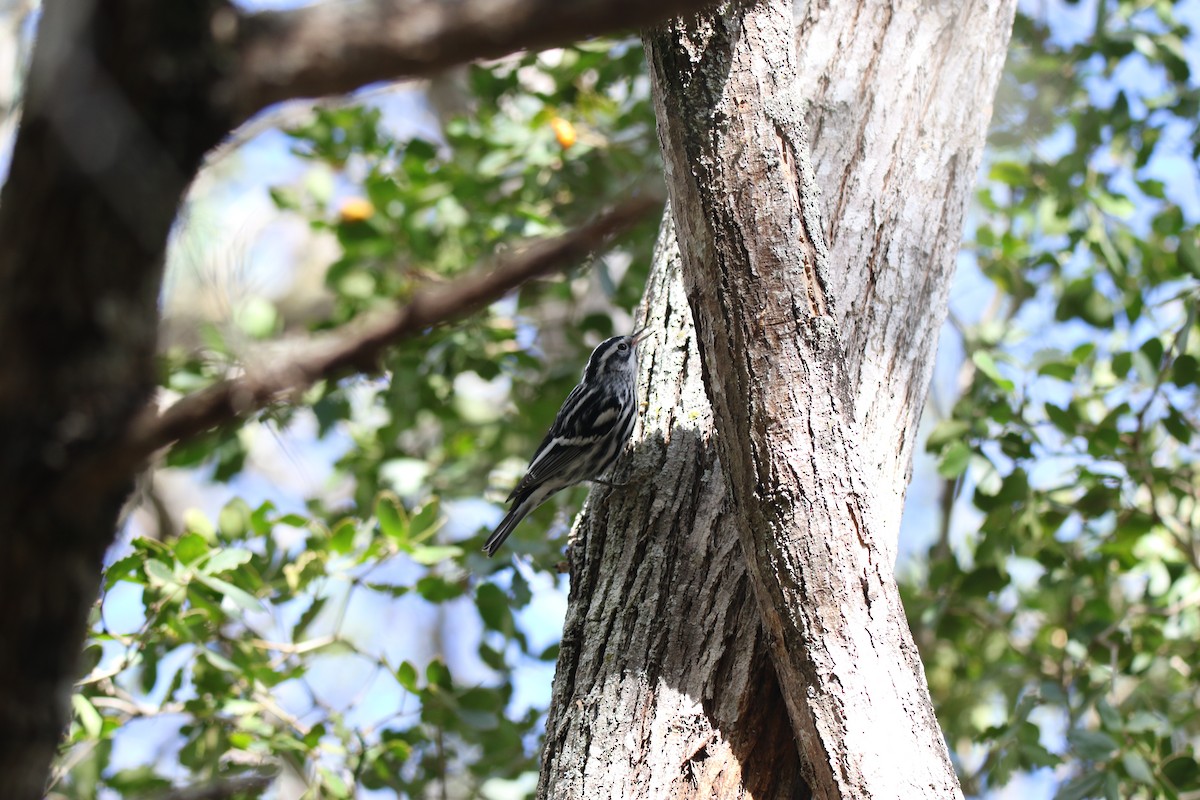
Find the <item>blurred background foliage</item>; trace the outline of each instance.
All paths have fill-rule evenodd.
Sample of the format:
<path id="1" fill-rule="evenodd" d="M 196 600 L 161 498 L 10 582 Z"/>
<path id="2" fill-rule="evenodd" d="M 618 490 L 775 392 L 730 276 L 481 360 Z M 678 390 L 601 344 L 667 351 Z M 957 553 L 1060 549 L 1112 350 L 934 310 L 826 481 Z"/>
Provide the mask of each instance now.
<path id="1" fill-rule="evenodd" d="M 994 290 L 990 301 L 959 305 L 953 322 L 965 357 L 927 439 L 943 483 L 938 537 L 901 570 L 911 624 L 920 644 L 936 705 L 970 796 L 1018 779 L 1020 797 L 1200 798 L 1197 746 L 1200 738 L 1200 517 L 1197 506 L 1197 305 L 1200 273 L 1200 197 L 1196 158 L 1200 154 L 1198 4 L 1120 0 L 1019 16 L 992 127 L 985 174 L 963 248 Z"/>
<path id="2" fill-rule="evenodd" d="M 937 709 L 969 797 L 1200 798 L 1200 550 L 1195 443 L 1200 346 L 1195 312 L 1200 271 L 1200 135 L 1196 1 L 1022 2 L 926 417 L 928 457 L 919 458 L 904 525 L 898 573 Z M 570 490 L 528 518 L 495 561 L 478 553 L 484 536 L 595 342 L 628 329 L 648 270 L 654 225 L 646 225 L 612 251 L 558 279 L 535 284 L 470 320 L 392 349 L 380 376 L 324 384 L 243 426 L 174 448 L 146 479 L 108 570 L 51 796 L 76 798 L 133 797 L 245 775 L 271 774 L 270 797 L 529 797 L 566 594 L 555 565 L 586 489 Z M 196 185 L 175 237 L 165 303 L 162 384 L 166 399 L 286 355 L 295 338 L 406 299 L 419 284 L 450 280 L 524 240 L 564 230 L 620 197 L 661 184 L 661 167 L 639 42 L 608 40 L 466 68 L 421 87 L 387 88 L 278 118 L 287 132 L 264 134 L 213 163 Z M 230 225 L 230 186 L 244 184 L 271 204 L 270 222 L 234 236 L 215 234 Z"/>
<path id="3" fill-rule="evenodd" d="M 481 555 L 483 540 L 595 343 L 632 327 L 631 311 L 641 296 L 657 219 L 621 239 L 620 246 L 556 279 L 533 284 L 473 319 L 390 349 L 381 375 L 323 384 L 246 425 L 175 447 L 150 477 L 109 567 L 87 654 L 89 671 L 73 700 L 76 716 L 52 792 L 65 797 L 133 796 L 179 784 L 210 784 L 239 774 L 280 771 L 273 792 L 282 797 L 525 797 L 535 785 L 538 742 L 561 625 L 565 586 L 555 569 L 586 488 L 566 492 L 530 517 L 495 561 Z M 407 300 L 417 287 L 475 270 L 524 241 L 565 231 L 632 193 L 664 190 L 640 42 L 631 38 L 518 57 L 455 72 L 422 92 L 411 87 L 369 92 L 356 103 L 320 104 L 311 114 L 284 114 L 289 126 L 272 143 L 299 164 L 290 180 L 265 187 L 277 213 L 304 221 L 299 249 L 328 256 L 311 264 L 320 285 L 267 287 L 275 279 L 250 262 L 271 244 L 235 242 L 216 254 L 198 242 L 224 223 L 209 186 L 194 191 L 176 239 L 167 289 L 162 384 L 168 398 L 286 355 L 295 338 Z M 269 227 L 253 235 L 286 249 L 288 237 Z M 275 480 L 280 472 L 302 473 L 292 493 Z"/>

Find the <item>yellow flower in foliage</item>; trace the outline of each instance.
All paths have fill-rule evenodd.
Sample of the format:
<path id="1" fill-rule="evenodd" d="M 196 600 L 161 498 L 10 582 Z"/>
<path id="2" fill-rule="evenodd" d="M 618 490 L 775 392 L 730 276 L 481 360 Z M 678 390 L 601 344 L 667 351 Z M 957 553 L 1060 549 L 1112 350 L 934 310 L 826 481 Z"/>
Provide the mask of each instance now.
<path id="1" fill-rule="evenodd" d="M 375 209 L 372 203 L 367 199 L 360 197 L 352 197 L 344 201 L 341 206 L 339 213 L 340 218 L 343 223 L 361 222 L 367 220 L 375 213 Z"/>
<path id="2" fill-rule="evenodd" d="M 550 124 L 555 134 L 557 141 L 564 150 L 570 148 L 577 140 L 577 133 L 572 123 L 564 118 L 559 117 L 555 117 L 550 120 Z"/>

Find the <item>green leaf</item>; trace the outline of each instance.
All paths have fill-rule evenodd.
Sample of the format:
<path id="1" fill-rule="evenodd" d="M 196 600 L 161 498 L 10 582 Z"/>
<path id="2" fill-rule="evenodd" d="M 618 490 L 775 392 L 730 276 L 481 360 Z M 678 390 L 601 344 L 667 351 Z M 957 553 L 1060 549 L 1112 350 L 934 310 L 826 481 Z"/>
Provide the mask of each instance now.
<path id="1" fill-rule="evenodd" d="M 79 673 L 86 676 L 90 674 L 99 664 L 103 656 L 103 648 L 96 642 L 85 647 L 80 660 Z"/>
<path id="2" fill-rule="evenodd" d="M 1096 704 L 1096 709 L 1105 728 L 1112 731 L 1120 731 L 1122 726 L 1120 715 L 1106 699 L 1100 698 Z"/>
<path id="3" fill-rule="evenodd" d="M 105 580 L 104 585 L 105 591 L 109 590 L 118 582 L 125 580 L 141 583 L 140 579 L 134 577 L 143 563 L 143 555 L 135 552 L 110 564 L 105 571 Z"/>
<path id="4" fill-rule="evenodd" d="M 940 421 L 929 434 L 926 447 L 929 452 L 936 452 L 949 442 L 963 439 L 970 430 L 970 425 L 962 420 L 951 418 Z"/>
<path id="5" fill-rule="evenodd" d="M 198 533 L 187 533 L 178 540 L 175 547 L 175 557 L 181 563 L 187 565 L 193 564 L 209 552 L 209 545 L 207 540 Z"/>
<path id="6" fill-rule="evenodd" d="M 1105 775 L 1104 792 L 1105 800 L 1123 800 L 1120 795 L 1120 784 L 1116 774 L 1111 771 Z"/>
<path id="7" fill-rule="evenodd" d="M 297 187 L 271 187 L 268 191 L 270 196 L 276 207 L 282 210 L 295 210 L 300 208 L 300 200 L 301 194 Z"/>
<path id="8" fill-rule="evenodd" d="M 71 699 L 73 708 L 81 726 L 90 739 L 98 739 L 103 729 L 103 719 L 95 707 L 87 698 L 80 694 L 74 694 Z"/>
<path id="9" fill-rule="evenodd" d="M 463 552 L 461 547 L 450 545 L 434 546 L 420 546 L 413 548 L 409 554 L 411 558 L 419 564 L 430 566 L 461 556 Z"/>
<path id="10" fill-rule="evenodd" d="M 1080 420 L 1076 409 L 1072 404 L 1065 408 L 1060 408 L 1050 403 L 1046 403 L 1043 408 L 1049 419 L 1058 429 L 1069 436 L 1079 435 Z"/>
<path id="11" fill-rule="evenodd" d="M 325 796 L 337 798 L 346 798 L 350 797 L 350 791 L 349 787 L 339 774 L 327 767 L 321 765 L 318 769 L 324 789 L 318 796 Z"/>
<path id="12" fill-rule="evenodd" d="M 1143 343 L 1139 349 L 1144 353 L 1151 364 L 1157 370 L 1158 366 L 1162 364 L 1165 348 L 1162 339 L 1158 337 L 1150 337 Z"/>
<path id="13" fill-rule="evenodd" d="M 199 510 L 194 508 L 190 508 L 184 511 L 183 518 L 184 529 L 199 534 L 207 541 L 214 544 L 216 540 L 216 532 L 212 522 Z"/>
<path id="14" fill-rule="evenodd" d="M 416 668 L 409 661 L 402 661 L 397 670 L 396 676 L 399 684 L 409 692 L 416 693 L 419 688 L 417 683 L 418 677 Z"/>
<path id="15" fill-rule="evenodd" d="M 368 581 L 362 585 L 371 590 L 395 598 L 400 597 L 412 591 L 413 587 L 400 584 L 393 584 L 374 582 Z"/>
<path id="16" fill-rule="evenodd" d="M 1127 351 L 1122 351 L 1113 354 L 1112 367 L 1115 377 L 1123 379 L 1129 372 L 1132 367 L 1132 354 Z"/>
<path id="17" fill-rule="evenodd" d="M 1172 407 L 1162 419 L 1162 423 L 1164 427 L 1176 440 L 1185 445 L 1189 444 L 1192 438 L 1193 432 L 1191 425 L 1183 415 L 1179 411 Z"/>
<path id="18" fill-rule="evenodd" d="M 418 580 L 415 587 L 418 593 L 426 600 L 432 603 L 442 603 L 462 596 L 464 589 L 461 582 L 448 580 L 440 575 L 424 575 Z"/>
<path id="19" fill-rule="evenodd" d="M 301 642 L 306 636 L 308 628 L 324 608 L 328 600 L 328 596 L 319 596 L 314 598 L 293 627 L 292 632 L 292 638 L 293 642 Z"/>
<path id="20" fill-rule="evenodd" d="M 411 519 L 409 534 L 412 542 L 421 542 L 433 535 L 440 526 L 440 505 L 437 498 L 431 498 Z"/>
<path id="21" fill-rule="evenodd" d="M 1178 263 L 1185 271 L 1196 277 L 1200 278 L 1200 227 L 1180 234 L 1177 256 Z"/>
<path id="22" fill-rule="evenodd" d="M 1126 750 L 1121 757 L 1122 763 L 1126 771 L 1133 780 L 1146 785 L 1154 785 L 1156 782 L 1150 766 L 1141 754 L 1132 750 Z"/>
<path id="23" fill-rule="evenodd" d="M 978 568 L 963 579 L 963 590 L 971 595 L 984 596 L 1003 589 L 1009 582 L 1008 578 L 1002 574 L 997 567 L 990 565 Z"/>
<path id="24" fill-rule="evenodd" d="M 1136 209 L 1132 201 L 1123 196 L 1101 191 L 1096 194 L 1094 198 L 1097 206 L 1105 213 L 1123 220 L 1131 217 Z"/>
<path id="25" fill-rule="evenodd" d="M 391 492 L 384 492 L 377 497 L 375 508 L 375 514 L 380 526 L 382 533 L 400 547 L 404 547 L 408 544 L 409 530 L 406 515 L 399 500 Z"/>
<path id="26" fill-rule="evenodd" d="M 1006 379 L 1001 375 L 991 354 L 983 350 L 976 350 L 972 355 L 972 360 L 976 367 L 999 388 L 1006 392 L 1011 392 L 1015 387 L 1012 381 Z"/>
<path id="27" fill-rule="evenodd" d="M 206 574 L 214 574 L 228 571 L 248 562 L 252 559 L 253 555 L 251 551 L 240 548 L 228 548 L 215 552 L 204 565 L 202 571 Z"/>
<path id="28" fill-rule="evenodd" d="M 269 501 L 265 501 L 258 508 L 254 509 L 249 518 L 249 524 L 254 533 L 261 536 L 267 535 L 271 529 L 271 513 L 276 509 L 275 504 Z"/>
<path id="29" fill-rule="evenodd" d="M 964 443 L 960 441 L 951 443 L 943 452 L 937 467 L 938 474 L 946 478 L 956 478 L 965 472 L 972 455 L 971 449 Z"/>
<path id="30" fill-rule="evenodd" d="M 451 688 L 452 684 L 450 672 L 446 665 L 440 659 L 432 659 L 426 668 L 426 680 L 429 685 L 445 689 Z"/>
<path id="31" fill-rule="evenodd" d="M 507 595 L 496 585 L 489 583 L 483 583 L 478 588 L 476 594 L 476 605 L 484 624 L 487 628 L 509 634 L 513 629 L 513 620 Z"/>
<path id="32" fill-rule="evenodd" d="M 1068 739 L 1075 750 L 1082 757 L 1089 760 L 1101 760 L 1110 756 L 1118 747 L 1116 741 L 1109 735 L 1101 731 L 1081 730 L 1075 730 L 1068 733 Z"/>
<path id="33" fill-rule="evenodd" d="M 1105 328 L 1111 327 L 1114 320 L 1112 303 L 1102 294 L 1096 290 L 1091 275 L 1070 282 L 1063 290 L 1055 314 L 1056 320 L 1063 321 L 1078 318 L 1096 327 Z"/>
<path id="34" fill-rule="evenodd" d="M 157 559 L 149 559 L 143 566 L 148 578 L 153 582 L 169 587 L 177 585 L 176 578 L 171 568 L 163 562 Z"/>
<path id="35" fill-rule="evenodd" d="M 1076 365 L 1071 363 L 1058 361 L 1060 362 L 1049 362 L 1042 365 L 1038 368 L 1038 375 L 1053 377 L 1068 382 L 1073 380 L 1077 369 Z"/>
<path id="36" fill-rule="evenodd" d="M 267 299 L 259 295 L 254 295 L 246 299 L 234 313 L 234 323 L 248 336 L 255 339 L 266 339 L 273 335 L 279 326 L 279 316 L 274 304 Z"/>
<path id="37" fill-rule="evenodd" d="M 245 611 L 264 612 L 265 608 L 259 600 L 244 590 L 226 581 L 204 574 L 200 574 L 196 577 L 208 587 L 231 600 L 235 605 Z"/>
<path id="38" fill-rule="evenodd" d="M 1101 771 L 1091 771 L 1073 779 L 1061 787 L 1055 795 L 1053 800 L 1086 800 L 1095 796 L 1105 782 L 1105 773 Z"/>
<path id="39" fill-rule="evenodd" d="M 1163 762 L 1161 769 L 1164 777 L 1174 785 L 1179 787 L 1200 785 L 1200 766 L 1194 757 L 1186 754 L 1180 754 Z"/>
<path id="40" fill-rule="evenodd" d="M 343 555 L 348 553 L 353 549 L 355 536 L 357 529 L 355 521 L 347 517 L 338 522 L 331 535 L 329 545 L 333 552 Z"/>
<path id="41" fill-rule="evenodd" d="M 1200 375 L 1200 363 L 1197 358 L 1189 354 L 1182 354 L 1175 359 L 1173 366 L 1173 381 L 1177 386 L 1182 387 L 1196 384 Z"/>
<path id="42" fill-rule="evenodd" d="M 1027 183 L 1029 179 L 1028 165 L 1014 161 L 1001 161 L 993 164 L 989 172 L 989 179 L 1001 183 L 1012 186 L 1020 186 Z"/>
<path id="43" fill-rule="evenodd" d="M 226 541 L 242 539 L 250 528 L 252 514 L 246 502 L 239 498 L 235 498 L 223 507 L 218 516 L 218 528 Z"/>

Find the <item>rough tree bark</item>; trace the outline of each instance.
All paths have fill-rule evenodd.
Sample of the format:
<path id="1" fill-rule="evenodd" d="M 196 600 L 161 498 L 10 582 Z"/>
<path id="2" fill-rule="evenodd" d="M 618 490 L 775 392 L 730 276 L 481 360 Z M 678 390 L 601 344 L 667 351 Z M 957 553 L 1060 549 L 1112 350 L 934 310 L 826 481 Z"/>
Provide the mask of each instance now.
<path id="1" fill-rule="evenodd" d="M 648 50 L 661 107 L 684 110 L 661 118 L 660 129 L 684 266 L 684 282 L 697 327 L 707 392 L 715 410 L 718 449 L 731 490 L 737 530 L 810 786 L 822 797 L 953 797 L 960 794 L 912 640 L 864 480 L 841 337 L 833 321 L 837 299 L 825 289 L 830 268 L 820 221 L 819 196 L 797 94 L 791 0 L 767 0 L 671 27 L 649 40 Z"/>
<path id="2" fill-rule="evenodd" d="M 460 0 L 450 12 L 440 0 L 373 0 L 371 25 L 356 23 L 365 5 L 335 2 L 322 9 L 251 14 L 223 0 L 164 3 L 157 0 L 45 0 L 9 173 L 0 198 L 0 568 L 0 799 L 39 798 L 64 725 L 89 609 L 97 596 L 102 558 L 138 465 L 128 457 L 130 426 L 139 418 L 156 383 L 155 348 L 163 255 L 179 201 L 208 150 L 267 102 L 356 88 L 368 82 L 419 75 L 485 55 L 494 56 L 529 46 L 548 46 L 651 22 L 704 5 L 705 0 L 669 0 L 656 4 L 623 0 Z"/>
<path id="3" fill-rule="evenodd" d="M 206 100 L 220 73 L 208 53 L 214 47 L 208 22 L 214 3 L 78 2 L 45 2 L 9 175 L 0 199 L 0 517 L 0 797 L 22 800 L 41 796 L 48 766 L 66 721 L 70 688 L 76 677 L 88 610 L 98 594 L 102 554 L 112 539 L 119 509 L 132 485 L 132 470 L 96 485 L 88 478 L 103 470 L 104 456 L 121 438 L 127 422 L 146 403 L 156 382 L 154 355 L 162 258 L 176 206 L 202 156 L 228 129 Z"/>
<path id="4" fill-rule="evenodd" d="M 831 269 L 823 278 L 845 349 L 844 363 L 858 425 L 858 447 L 883 545 L 894 549 L 912 466 L 913 449 L 930 379 L 961 238 L 964 214 L 973 188 L 1016 8 L 1016 0 L 954 3 L 875 0 L 856 4 L 800 2 L 796 3 L 797 100 L 804 108 Z"/>
<path id="5" fill-rule="evenodd" d="M 800 3 L 793 32 L 783 4 L 736 5 L 718 17 L 669 25 L 646 36 L 674 214 L 684 246 L 686 295 L 705 334 L 697 346 L 678 285 L 680 257 L 667 224 L 643 305 L 656 335 L 641 376 L 646 415 L 625 474 L 637 489 L 598 492 L 578 524 L 568 615 L 548 726 L 539 797 L 804 797 L 926 797 L 958 795 L 890 573 L 903 498 L 958 242 L 1015 9 L 1013 0 L 961 4 L 878 1 L 848 4 Z M 804 180 L 803 110 L 812 134 L 815 176 Z M 782 694 L 765 652 L 770 641 L 784 681 Z M 704 351 L 709 393 L 698 388 L 699 350 Z M 819 259 L 822 215 L 828 220 L 829 254 Z M 717 398 L 718 437 L 708 398 Z M 749 579 L 745 551 L 757 567 Z"/>
<path id="6" fill-rule="evenodd" d="M 712 439 L 712 411 L 705 395 L 692 316 L 682 285 L 679 250 L 669 214 L 664 222 L 644 300 L 652 333 L 641 360 L 643 410 L 635 439 L 640 443 L 615 480 L 634 486 L 594 493 L 578 524 L 571 552 L 571 594 L 555 679 L 539 786 L 540 798 L 802 798 L 808 796 L 771 661 L 726 500 L 725 484 Z"/>

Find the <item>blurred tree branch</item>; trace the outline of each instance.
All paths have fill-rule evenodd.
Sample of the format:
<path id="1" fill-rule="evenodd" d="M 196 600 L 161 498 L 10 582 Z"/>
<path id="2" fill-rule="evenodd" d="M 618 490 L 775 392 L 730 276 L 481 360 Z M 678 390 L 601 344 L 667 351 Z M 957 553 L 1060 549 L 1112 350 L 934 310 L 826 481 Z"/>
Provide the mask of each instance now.
<path id="1" fill-rule="evenodd" d="M 231 104 L 238 119 L 245 119 L 269 105 L 290 99 L 351 92 L 370 83 L 431 74 L 472 60 L 499 57 L 519 50 L 551 47 L 618 30 L 643 27 L 711 5 L 713 0 L 664 0 L 652 4 L 639 0 L 501 0 L 357 0 L 353 2 L 325 3 L 294 10 L 251 13 L 230 20 L 238 38 L 238 67 L 233 71 Z"/>

